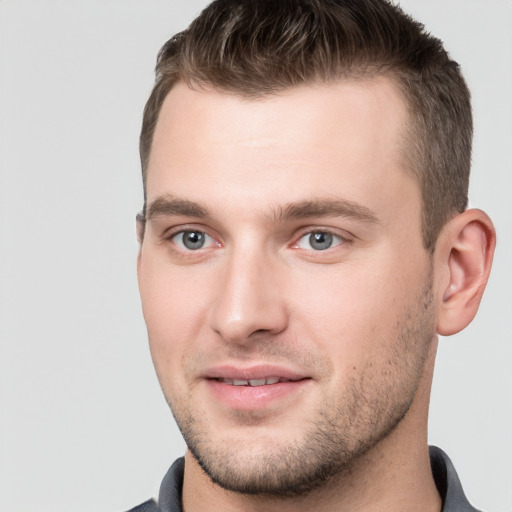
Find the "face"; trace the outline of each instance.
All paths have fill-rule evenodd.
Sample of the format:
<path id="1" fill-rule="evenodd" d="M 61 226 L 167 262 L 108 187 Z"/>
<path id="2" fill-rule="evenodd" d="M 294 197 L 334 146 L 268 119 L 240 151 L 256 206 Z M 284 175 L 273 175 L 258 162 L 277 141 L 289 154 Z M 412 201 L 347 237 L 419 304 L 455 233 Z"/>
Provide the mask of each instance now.
<path id="1" fill-rule="evenodd" d="M 408 119 L 404 102 L 391 80 L 383 78 L 297 88 L 258 100 L 249 100 L 212 90 L 194 91 L 179 83 L 166 98 L 156 128 L 147 179 L 147 222 L 138 265 L 140 289 L 152 355 L 161 386 L 192 454 L 214 482 L 234 491 L 282 496 L 304 493 L 350 466 L 389 435 L 403 419 L 414 400 L 435 326 L 431 295 L 430 259 L 423 247 L 421 235 L 421 205 L 419 187 L 401 163 L 401 140 Z"/>

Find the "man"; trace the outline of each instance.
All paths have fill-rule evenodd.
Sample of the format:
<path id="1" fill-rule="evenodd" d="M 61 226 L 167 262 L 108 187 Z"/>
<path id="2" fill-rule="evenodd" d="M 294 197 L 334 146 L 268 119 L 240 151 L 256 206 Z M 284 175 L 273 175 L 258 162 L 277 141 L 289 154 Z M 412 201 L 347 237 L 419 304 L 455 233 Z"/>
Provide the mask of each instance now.
<path id="1" fill-rule="evenodd" d="M 428 406 L 438 335 L 452 335 L 467 326 L 475 315 L 489 274 L 495 242 L 494 226 L 484 212 L 466 209 L 472 133 L 469 93 L 456 63 L 450 60 L 439 41 L 424 32 L 421 25 L 384 0 L 219 0 L 210 5 L 187 29 L 170 40 L 159 53 L 156 84 L 145 109 L 141 140 L 145 203 L 137 224 L 140 242 L 138 277 L 152 356 L 161 386 L 189 449 L 184 458 L 175 462 L 162 483 L 158 504 L 150 500 L 133 511 L 209 510 L 438 511 L 471 510 L 450 460 L 440 449 L 427 447 Z"/>

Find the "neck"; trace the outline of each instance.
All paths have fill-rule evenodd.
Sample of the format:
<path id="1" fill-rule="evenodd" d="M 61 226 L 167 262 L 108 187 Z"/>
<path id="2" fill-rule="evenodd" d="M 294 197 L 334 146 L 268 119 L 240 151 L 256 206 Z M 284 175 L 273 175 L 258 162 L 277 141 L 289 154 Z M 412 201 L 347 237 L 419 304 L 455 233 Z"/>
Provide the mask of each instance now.
<path id="1" fill-rule="evenodd" d="M 436 343 L 432 343 L 432 349 L 416 394 L 410 409 L 401 421 L 389 435 L 359 458 L 346 470 L 328 480 L 319 488 L 304 496 L 285 498 L 245 495 L 225 490 L 212 482 L 189 451 L 186 456 L 183 496 L 184 512 L 197 512 L 205 510 L 224 512 L 298 512 L 314 510 L 325 512 L 361 511 L 370 512 L 394 512 L 401 510 L 424 512 L 440 512 L 441 500 L 432 477 L 427 440 L 427 429 L 428 407 Z"/>

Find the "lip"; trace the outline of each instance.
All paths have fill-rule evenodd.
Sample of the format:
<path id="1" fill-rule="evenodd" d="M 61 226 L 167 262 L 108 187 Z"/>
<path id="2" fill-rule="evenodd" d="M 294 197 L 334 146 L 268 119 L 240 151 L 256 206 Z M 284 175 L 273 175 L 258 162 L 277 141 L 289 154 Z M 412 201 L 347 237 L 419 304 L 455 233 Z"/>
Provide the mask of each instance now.
<path id="1" fill-rule="evenodd" d="M 204 381 L 211 396 L 218 402 L 229 409 L 248 411 L 260 410 L 289 403 L 298 398 L 306 386 L 313 381 L 310 377 L 292 369 L 273 365 L 257 365 L 249 367 L 239 367 L 231 365 L 223 365 L 208 369 L 203 376 Z M 285 380 L 276 383 L 254 386 L 234 385 L 230 383 L 223 382 L 223 379 L 230 381 L 235 380 L 252 380 L 275 379 L 277 378 Z"/>
<path id="2" fill-rule="evenodd" d="M 209 379 L 239 379 L 243 380 L 260 379 L 275 377 L 293 381 L 297 381 L 308 377 L 307 376 L 289 368 L 275 365 L 255 365 L 248 367 L 243 367 L 231 365 L 214 366 L 203 373 L 203 377 Z"/>

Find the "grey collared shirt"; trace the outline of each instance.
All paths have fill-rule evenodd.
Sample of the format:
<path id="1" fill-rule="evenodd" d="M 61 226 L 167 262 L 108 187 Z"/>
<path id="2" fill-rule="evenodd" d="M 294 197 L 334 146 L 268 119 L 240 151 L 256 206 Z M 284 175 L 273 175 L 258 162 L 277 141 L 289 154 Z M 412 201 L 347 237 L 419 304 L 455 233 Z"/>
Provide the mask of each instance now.
<path id="1" fill-rule="evenodd" d="M 443 501 L 442 512 L 480 512 L 468 502 L 455 469 L 449 457 L 439 447 L 431 446 L 429 449 L 432 471 L 437 488 Z M 183 457 L 175 461 L 166 474 L 161 484 L 158 503 L 153 500 L 146 501 L 128 512 L 182 512 L 181 499 L 185 461 Z"/>

